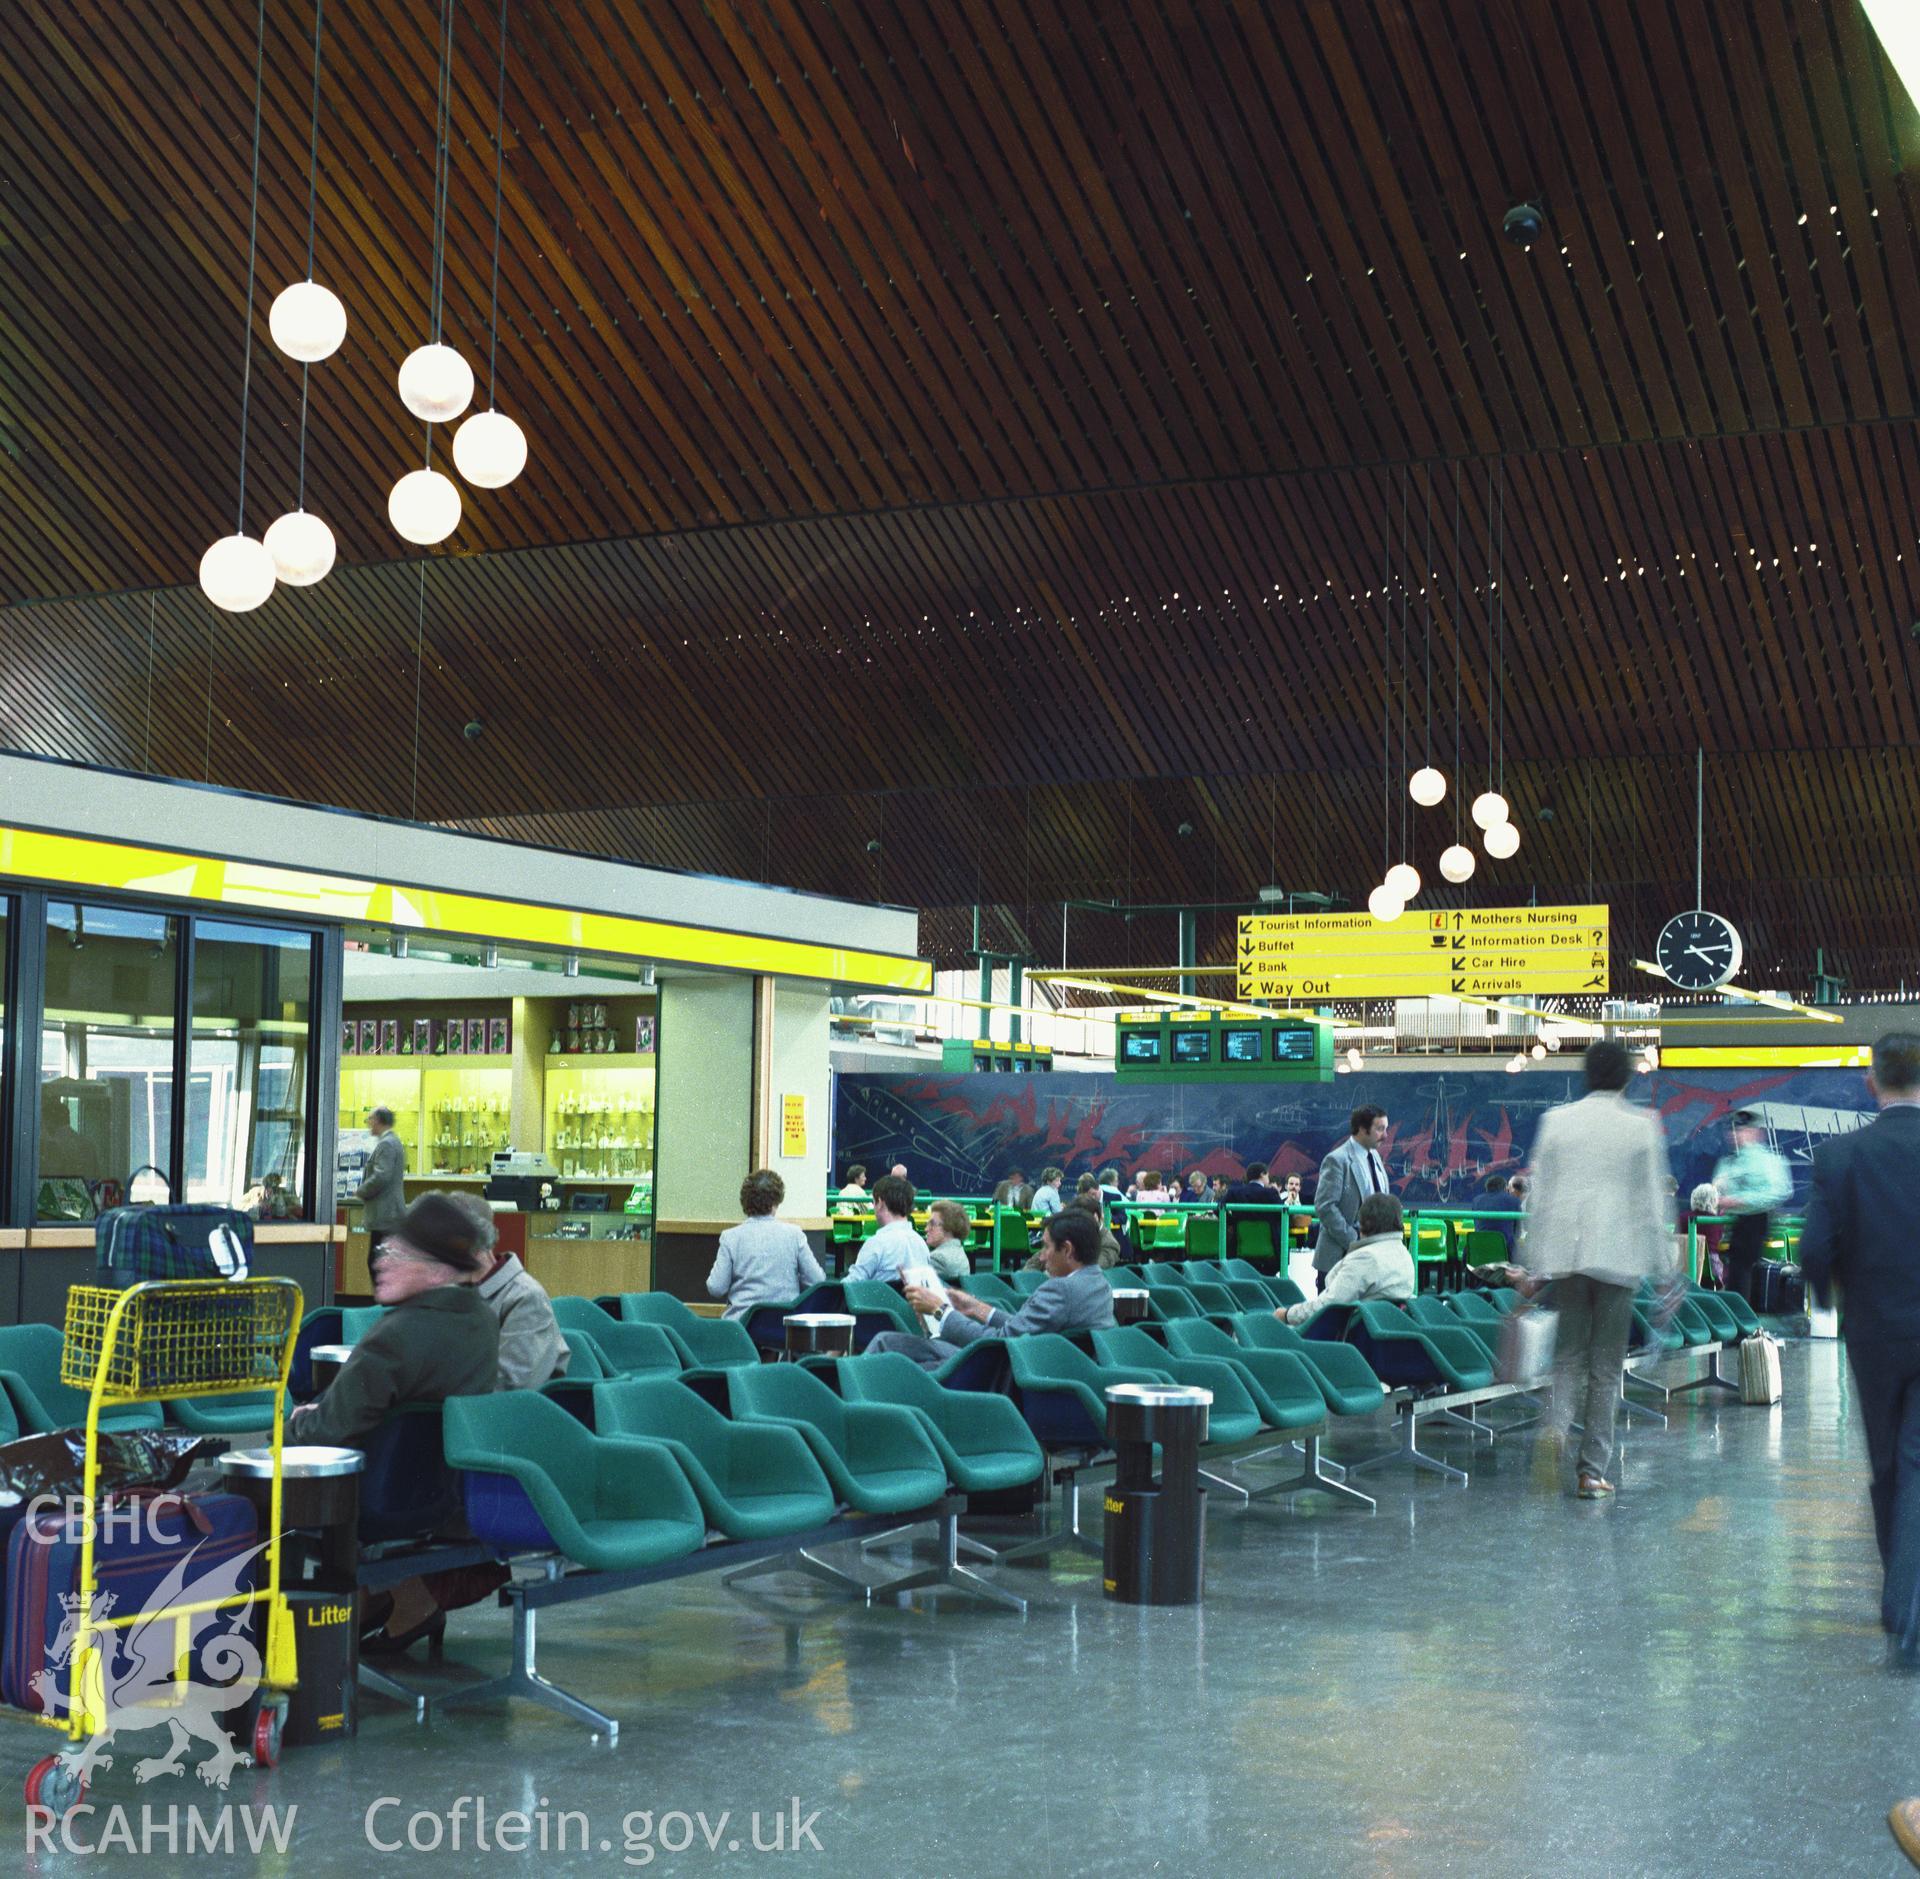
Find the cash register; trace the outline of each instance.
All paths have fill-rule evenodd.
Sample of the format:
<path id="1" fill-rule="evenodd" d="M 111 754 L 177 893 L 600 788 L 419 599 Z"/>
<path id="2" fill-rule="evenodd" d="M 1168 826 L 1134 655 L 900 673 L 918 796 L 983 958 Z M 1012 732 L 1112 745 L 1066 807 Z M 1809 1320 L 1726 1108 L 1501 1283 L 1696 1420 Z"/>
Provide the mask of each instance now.
<path id="1" fill-rule="evenodd" d="M 553 1210 L 559 1205 L 560 1172 L 549 1157 L 538 1151 L 517 1151 L 509 1149 L 497 1151 L 493 1156 L 484 1196 L 497 1211 L 510 1208 L 528 1212 Z"/>

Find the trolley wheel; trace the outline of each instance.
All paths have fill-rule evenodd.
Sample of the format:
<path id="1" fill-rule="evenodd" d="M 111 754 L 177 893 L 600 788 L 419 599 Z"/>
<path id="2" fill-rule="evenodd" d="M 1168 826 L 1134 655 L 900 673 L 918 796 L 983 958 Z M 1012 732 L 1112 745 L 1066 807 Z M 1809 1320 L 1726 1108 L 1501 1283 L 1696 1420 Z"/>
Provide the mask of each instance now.
<path id="1" fill-rule="evenodd" d="M 283 1731 L 287 1708 L 283 1701 L 270 1704 L 263 1704 L 256 1715 L 252 1739 L 252 1757 L 255 1767 L 276 1768 L 281 1760 Z"/>
<path id="2" fill-rule="evenodd" d="M 27 1774 L 25 1782 L 25 1801 L 29 1809 L 40 1808 L 57 1818 L 64 1817 L 83 1802 L 86 1792 L 85 1780 L 64 1757 L 51 1753 L 35 1764 Z"/>

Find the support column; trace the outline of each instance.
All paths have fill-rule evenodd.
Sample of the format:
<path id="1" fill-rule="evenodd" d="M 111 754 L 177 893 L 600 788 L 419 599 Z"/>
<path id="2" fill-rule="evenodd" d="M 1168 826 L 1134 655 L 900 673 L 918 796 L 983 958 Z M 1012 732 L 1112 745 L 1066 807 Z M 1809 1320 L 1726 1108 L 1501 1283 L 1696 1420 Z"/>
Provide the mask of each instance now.
<path id="1" fill-rule="evenodd" d="M 755 980 L 746 976 L 673 975 L 660 980 L 655 1168 L 654 1287 L 688 1299 L 703 1299 L 718 1233 L 739 1220 L 738 1190 L 753 1164 Z"/>
<path id="2" fill-rule="evenodd" d="M 762 977 L 755 982 L 755 1079 L 753 1165 L 779 1172 L 788 1190 L 781 1215 L 802 1228 L 820 1252 L 828 1229 L 827 1197 L 837 1184 L 831 1164 L 830 988 L 823 982 Z"/>

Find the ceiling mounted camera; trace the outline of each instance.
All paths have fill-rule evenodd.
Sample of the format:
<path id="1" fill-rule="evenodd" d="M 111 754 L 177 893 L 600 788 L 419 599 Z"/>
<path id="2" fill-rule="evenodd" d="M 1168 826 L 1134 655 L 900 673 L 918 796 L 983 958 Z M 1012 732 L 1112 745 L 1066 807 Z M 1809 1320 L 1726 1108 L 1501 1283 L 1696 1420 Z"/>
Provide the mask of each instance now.
<path id="1" fill-rule="evenodd" d="M 1513 245 L 1525 248 L 1543 237 L 1545 229 L 1544 216 L 1540 207 L 1535 203 L 1524 202 L 1511 207 L 1505 214 L 1502 225 L 1502 236 Z"/>
<path id="2" fill-rule="evenodd" d="M 484 726 L 480 720 L 474 719 L 466 722 L 463 728 L 463 737 L 470 742 L 477 742 L 483 734 Z"/>

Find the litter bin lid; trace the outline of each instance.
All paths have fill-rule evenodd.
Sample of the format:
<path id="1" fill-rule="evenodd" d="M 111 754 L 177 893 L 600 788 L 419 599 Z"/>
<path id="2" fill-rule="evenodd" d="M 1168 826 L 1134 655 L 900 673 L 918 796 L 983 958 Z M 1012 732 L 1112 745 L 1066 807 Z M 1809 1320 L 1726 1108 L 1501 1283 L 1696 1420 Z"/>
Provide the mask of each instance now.
<path id="1" fill-rule="evenodd" d="M 307 1479 L 358 1474 L 365 1468 L 365 1454 L 358 1449 L 332 1446 L 284 1446 L 281 1452 L 283 1477 L 289 1479 Z M 231 1451 L 221 1458 L 222 1471 L 228 1476 L 271 1478 L 273 1463 L 272 1449 L 264 1448 Z"/>
<path id="2" fill-rule="evenodd" d="M 857 1322 L 854 1314 L 824 1313 L 808 1313 L 804 1314 L 789 1314 L 782 1322 L 807 1328 L 852 1326 Z"/>
<path id="3" fill-rule="evenodd" d="M 308 1353 L 309 1359 L 340 1364 L 344 1364 L 352 1355 L 355 1347 L 347 1344 L 330 1344 L 312 1346 Z"/>
<path id="4" fill-rule="evenodd" d="M 1213 1391 L 1204 1388 L 1174 1384 L 1120 1384 L 1107 1387 L 1104 1393 L 1107 1402 L 1139 1407 L 1166 1408 L 1207 1407 L 1213 1403 Z"/>
<path id="5" fill-rule="evenodd" d="M 1149 1296 L 1149 1288 L 1126 1288 L 1116 1287 L 1111 1289 L 1110 1296 L 1117 1298 L 1141 1298 Z M 1115 1386 L 1119 1387 L 1143 1387 L 1141 1386 Z"/>

